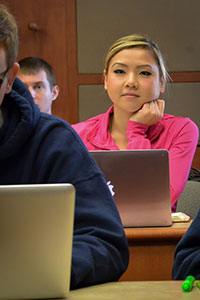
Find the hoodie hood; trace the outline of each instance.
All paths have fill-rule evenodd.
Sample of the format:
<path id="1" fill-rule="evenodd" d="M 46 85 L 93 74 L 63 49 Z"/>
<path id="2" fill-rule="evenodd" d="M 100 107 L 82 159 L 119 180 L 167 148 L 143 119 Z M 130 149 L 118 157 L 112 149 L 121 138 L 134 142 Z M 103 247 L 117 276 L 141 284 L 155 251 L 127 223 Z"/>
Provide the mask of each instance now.
<path id="1" fill-rule="evenodd" d="M 1 159 L 7 158 L 20 150 L 27 141 L 32 134 L 36 127 L 40 117 L 40 111 L 38 107 L 34 102 L 31 95 L 25 85 L 17 78 L 16 78 L 13 85 L 12 91 L 8 94 L 5 95 L 2 104 L 2 109 L 4 109 L 6 114 L 4 122 L 0 130 L 0 155 Z"/>

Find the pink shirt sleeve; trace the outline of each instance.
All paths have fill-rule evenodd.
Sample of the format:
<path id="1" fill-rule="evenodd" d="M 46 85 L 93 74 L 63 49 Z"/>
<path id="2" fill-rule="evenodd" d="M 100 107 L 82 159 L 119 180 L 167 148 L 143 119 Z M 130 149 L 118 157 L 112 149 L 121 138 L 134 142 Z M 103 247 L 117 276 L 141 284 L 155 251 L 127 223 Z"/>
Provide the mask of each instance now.
<path id="1" fill-rule="evenodd" d="M 148 127 L 147 125 L 131 121 L 128 121 L 127 135 L 128 141 L 127 149 L 151 149 L 151 145 L 150 141 L 147 137 L 147 135 L 146 133 L 148 129 Z"/>
<path id="2" fill-rule="evenodd" d="M 171 189 L 171 193 L 172 205 L 177 201 L 183 190 L 188 179 L 189 174 L 193 158 L 195 153 L 198 140 L 198 127 L 191 121 L 186 124 L 174 139 L 169 149 L 170 175 Z"/>

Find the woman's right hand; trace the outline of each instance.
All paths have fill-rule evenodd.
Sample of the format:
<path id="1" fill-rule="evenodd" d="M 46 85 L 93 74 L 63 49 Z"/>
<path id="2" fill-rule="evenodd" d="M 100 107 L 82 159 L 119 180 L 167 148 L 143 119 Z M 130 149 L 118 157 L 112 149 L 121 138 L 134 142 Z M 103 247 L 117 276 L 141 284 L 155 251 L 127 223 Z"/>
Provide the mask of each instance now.
<path id="1" fill-rule="evenodd" d="M 165 101 L 161 99 L 156 99 L 158 100 L 153 100 L 144 104 L 140 109 L 131 116 L 129 120 L 147 125 L 148 126 L 152 126 L 152 125 L 157 123 L 158 121 L 162 119 L 164 111 L 165 105 Z"/>

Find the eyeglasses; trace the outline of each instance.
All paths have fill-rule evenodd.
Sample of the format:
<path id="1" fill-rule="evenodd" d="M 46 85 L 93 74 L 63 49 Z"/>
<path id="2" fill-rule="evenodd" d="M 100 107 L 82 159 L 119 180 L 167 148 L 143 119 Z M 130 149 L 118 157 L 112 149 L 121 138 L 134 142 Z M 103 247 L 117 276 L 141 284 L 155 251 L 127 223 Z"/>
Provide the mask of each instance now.
<path id="1" fill-rule="evenodd" d="M 8 67 L 1 75 L 3 75 L 1 79 L 0 77 L 0 89 L 2 85 L 6 75 L 9 69 Z"/>

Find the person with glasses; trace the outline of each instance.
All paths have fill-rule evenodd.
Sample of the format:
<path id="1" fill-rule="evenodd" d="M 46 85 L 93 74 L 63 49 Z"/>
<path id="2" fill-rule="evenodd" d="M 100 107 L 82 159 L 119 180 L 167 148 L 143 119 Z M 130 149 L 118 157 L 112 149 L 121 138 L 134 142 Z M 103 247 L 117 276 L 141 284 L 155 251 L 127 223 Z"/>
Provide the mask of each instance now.
<path id="1" fill-rule="evenodd" d="M 25 85 L 16 77 L 19 70 L 19 65 L 16 61 L 18 48 L 18 32 L 16 22 L 5 6 L 0 4 L 0 71 L 1 77 L 0 100 L 1 123 L 0 128 L 0 185 L 60 183 L 72 183 L 76 190 L 76 196 L 71 275 L 71 289 L 118 280 L 127 267 L 129 259 L 128 244 L 116 205 L 107 186 L 105 179 L 78 135 L 67 122 L 50 114 L 42 113 L 34 102 L 32 97 Z"/>

